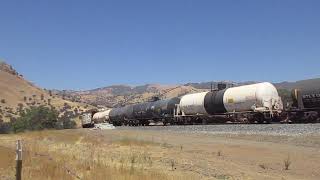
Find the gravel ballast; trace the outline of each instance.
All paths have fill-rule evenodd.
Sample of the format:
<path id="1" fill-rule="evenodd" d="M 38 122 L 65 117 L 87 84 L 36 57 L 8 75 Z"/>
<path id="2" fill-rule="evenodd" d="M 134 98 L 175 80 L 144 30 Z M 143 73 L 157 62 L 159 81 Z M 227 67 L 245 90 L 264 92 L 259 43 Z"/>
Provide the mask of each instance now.
<path id="1" fill-rule="evenodd" d="M 196 133 L 219 134 L 246 134 L 251 135 L 249 134 L 270 135 L 292 136 L 307 135 L 320 135 L 320 124 L 229 124 L 227 125 L 198 125 L 176 126 L 151 126 L 129 127 L 127 126 L 117 127 L 117 129 L 124 130 L 142 130 L 163 131 L 167 131 L 189 133 Z"/>

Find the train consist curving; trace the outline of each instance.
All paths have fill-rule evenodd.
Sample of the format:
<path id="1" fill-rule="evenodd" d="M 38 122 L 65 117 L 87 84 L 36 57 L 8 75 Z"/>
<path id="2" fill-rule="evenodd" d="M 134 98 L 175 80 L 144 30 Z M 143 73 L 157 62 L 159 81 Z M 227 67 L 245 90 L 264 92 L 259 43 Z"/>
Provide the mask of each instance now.
<path id="1" fill-rule="evenodd" d="M 160 123 L 173 125 L 192 124 L 224 123 L 228 122 L 233 123 L 261 123 L 282 122 L 286 123 L 305 122 L 318 122 L 320 113 L 320 90 L 300 90 L 294 89 L 292 95 L 294 100 L 293 105 L 289 108 L 284 109 L 282 101 L 275 86 L 267 82 L 230 88 L 217 91 L 210 91 L 184 95 L 185 96 L 151 102 L 147 102 L 115 108 L 100 112 L 95 112 L 90 115 L 83 116 L 83 127 L 90 127 L 95 121 L 107 121 L 117 126 L 125 125 L 134 126 L 148 125 L 151 123 Z"/>

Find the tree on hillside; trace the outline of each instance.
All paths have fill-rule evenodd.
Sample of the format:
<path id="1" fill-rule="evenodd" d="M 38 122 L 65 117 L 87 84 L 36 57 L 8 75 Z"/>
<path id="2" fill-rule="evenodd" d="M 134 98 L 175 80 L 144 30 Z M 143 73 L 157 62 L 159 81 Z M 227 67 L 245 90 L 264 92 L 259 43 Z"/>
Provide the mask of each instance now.
<path id="1" fill-rule="evenodd" d="M 76 123 L 74 121 L 70 120 L 70 117 L 65 116 L 61 116 L 63 117 L 59 118 L 59 124 L 57 125 L 61 126 L 56 128 L 65 129 L 72 129 L 76 127 Z"/>
<path id="2" fill-rule="evenodd" d="M 23 110 L 24 105 L 21 103 L 19 103 L 18 106 L 17 110 L 18 112 L 22 112 Z"/>
<path id="3" fill-rule="evenodd" d="M 51 129 L 56 127 L 56 124 L 58 120 L 58 112 L 50 108 L 42 106 L 38 106 L 40 107 L 31 107 L 31 108 L 24 111 L 21 111 L 20 116 L 16 121 L 12 123 L 12 127 L 14 132 L 22 132 L 26 130 L 34 130 Z"/>

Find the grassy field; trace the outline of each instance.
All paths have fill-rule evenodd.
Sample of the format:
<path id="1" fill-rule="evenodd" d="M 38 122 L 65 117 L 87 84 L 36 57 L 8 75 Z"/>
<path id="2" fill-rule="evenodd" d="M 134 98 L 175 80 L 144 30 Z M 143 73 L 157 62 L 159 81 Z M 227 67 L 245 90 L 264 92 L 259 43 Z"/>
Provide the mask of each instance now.
<path id="1" fill-rule="evenodd" d="M 93 134 L 87 134 L 94 131 L 82 132 L 72 131 L 48 131 L 32 132 L 15 135 L 1 135 L 0 158 L 0 179 L 14 179 L 15 164 L 14 157 L 15 159 L 14 148 L 16 139 L 23 139 L 23 146 L 24 150 L 23 157 L 23 179 L 118 179 L 185 179 L 196 179 L 196 177 L 188 174 L 181 174 L 175 171 L 170 159 L 161 158 L 161 153 L 165 153 L 169 147 L 165 144 L 161 144 L 150 141 L 139 140 L 137 137 L 133 138 L 127 137 L 110 136 L 107 138 Z M 153 152 L 158 151 L 160 156 L 157 157 L 149 153 L 152 148 Z M 163 161 L 167 161 L 167 165 L 164 163 L 159 164 L 158 160 Z"/>
<path id="2" fill-rule="evenodd" d="M 319 136 L 298 136 L 294 137 L 280 136 L 220 135 L 181 133 L 159 131 L 119 130 L 94 131 L 82 129 L 70 130 L 30 132 L 19 134 L 0 135 L 0 180 L 15 179 L 15 142 L 18 138 L 23 140 L 23 179 L 121 179 L 135 180 L 164 179 L 187 179 L 250 180 L 300 180 L 305 179 L 316 180 L 320 179 L 320 140 Z"/>

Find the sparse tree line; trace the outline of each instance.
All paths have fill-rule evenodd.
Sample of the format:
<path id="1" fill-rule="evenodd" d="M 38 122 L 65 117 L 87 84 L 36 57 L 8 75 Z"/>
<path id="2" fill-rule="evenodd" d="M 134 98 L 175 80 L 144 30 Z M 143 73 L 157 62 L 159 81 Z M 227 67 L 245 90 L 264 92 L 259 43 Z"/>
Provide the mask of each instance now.
<path id="1" fill-rule="evenodd" d="M 0 133 L 8 133 L 12 132 L 17 133 L 19 132 L 30 131 L 48 129 L 69 129 L 74 128 L 76 127 L 76 123 L 72 120 L 70 120 L 74 117 L 74 113 L 66 113 L 65 111 L 64 115 L 59 117 L 59 112 L 53 107 L 40 106 L 36 107 L 31 107 L 27 109 L 21 110 L 18 118 L 12 118 L 10 122 L 1 122 L 0 120 Z"/>
<path id="2" fill-rule="evenodd" d="M 71 107 L 68 103 L 64 103 L 63 107 L 57 110 L 51 103 L 51 99 L 45 99 L 45 96 L 42 93 L 39 98 L 42 102 L 36 101 L 37 95 L 32 95 L 31 97 L 23 96 L 23 102 L 19 103 L 16 108 L 7 107 L 7 103 L 6 99 L 0 99 L 0 133 L 20 132 L 27 130 L 55 129 L 75 128 L 76 124 L 72 119 L 79 116 L 82 112 L 80 106 L 76 107 Z M 10 120 L 10 122 L 4 122 L 4 118 Z"/>

